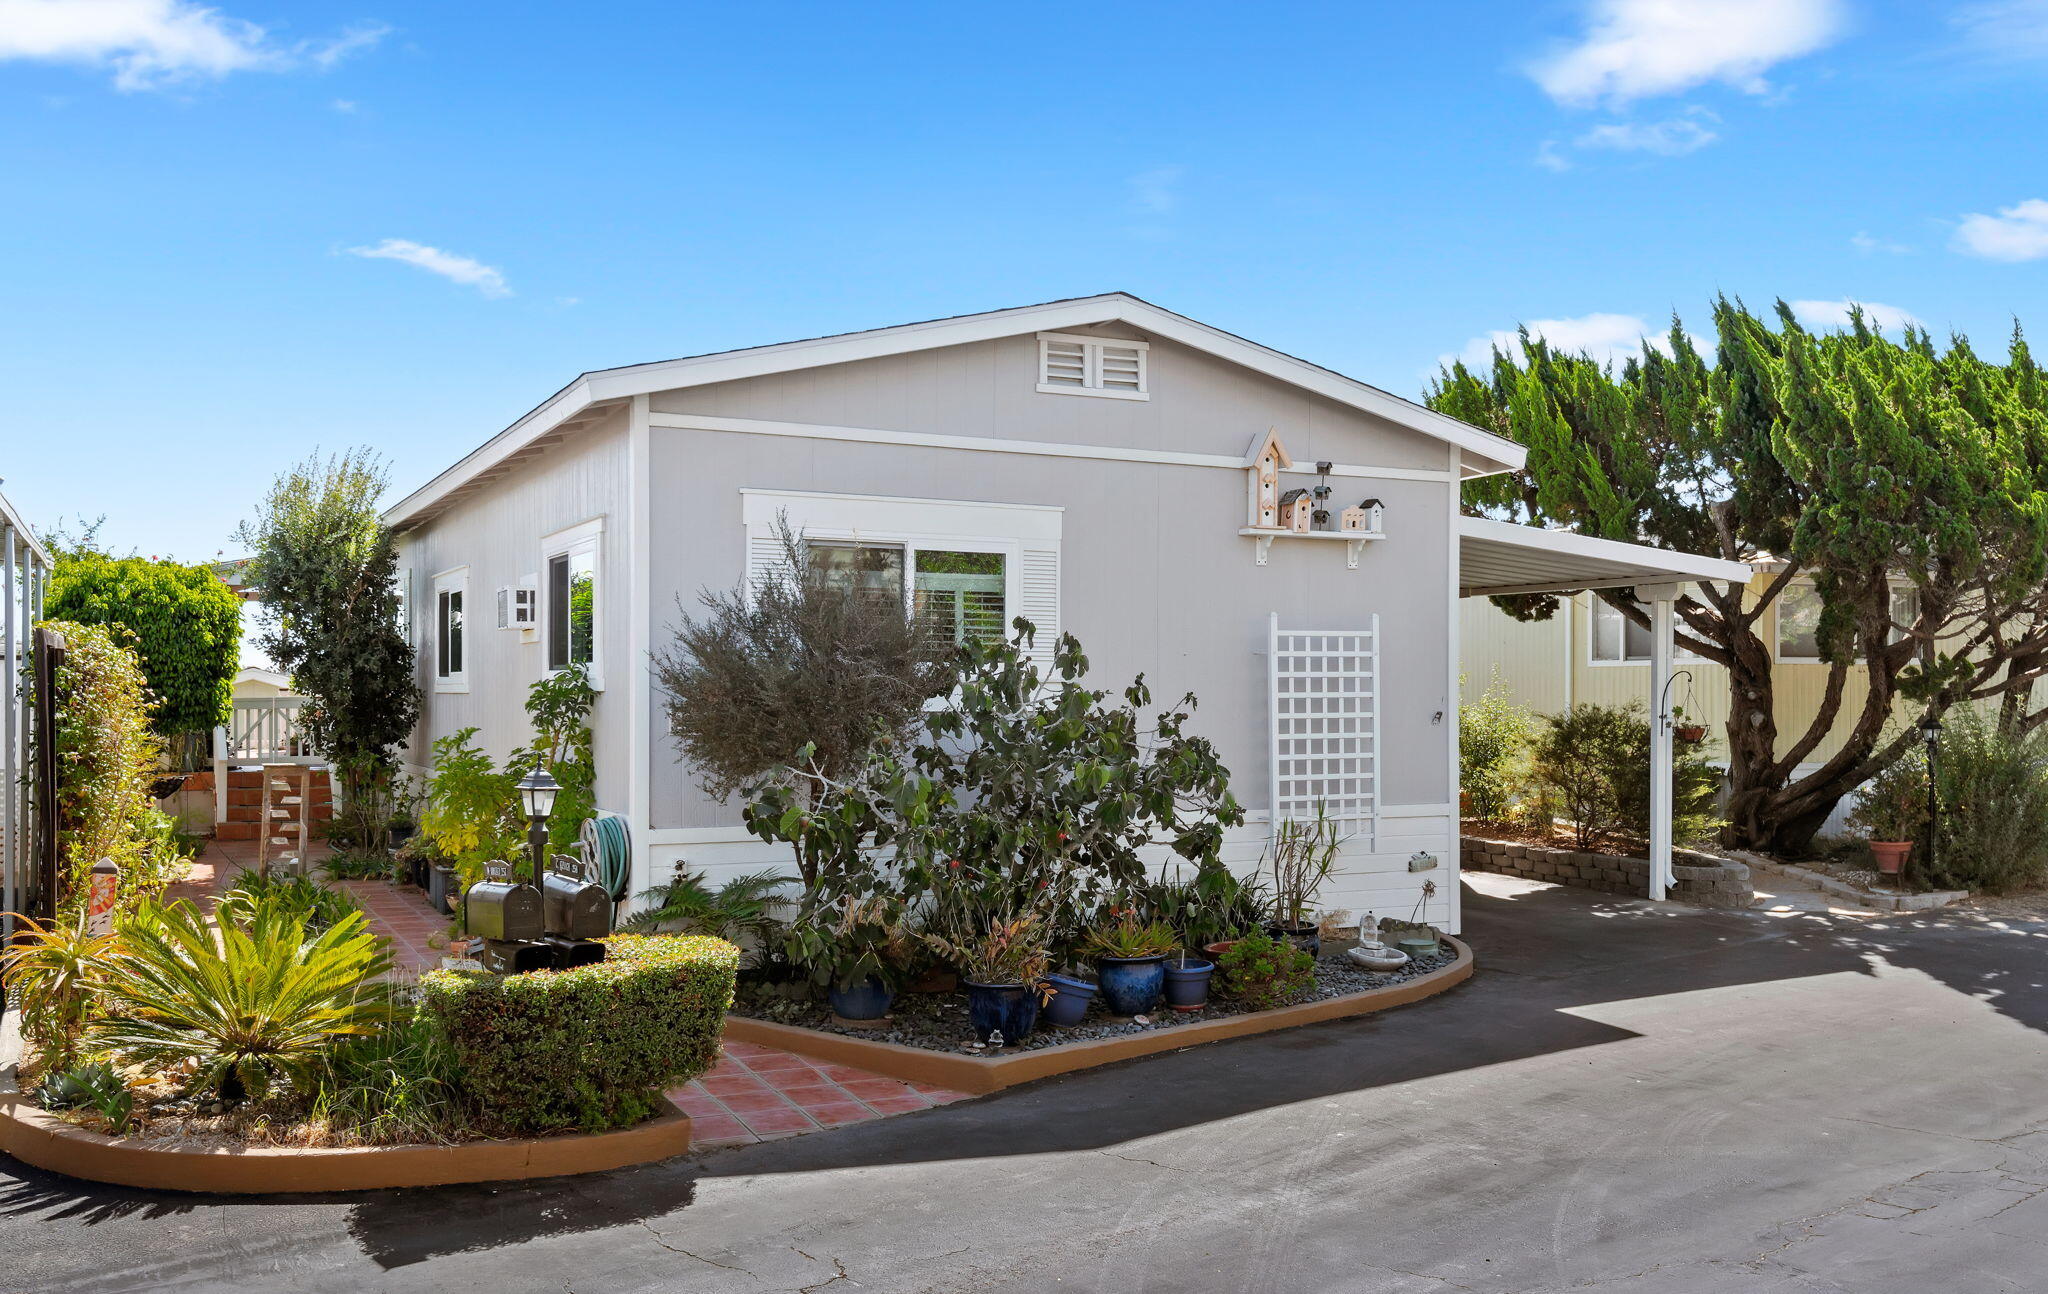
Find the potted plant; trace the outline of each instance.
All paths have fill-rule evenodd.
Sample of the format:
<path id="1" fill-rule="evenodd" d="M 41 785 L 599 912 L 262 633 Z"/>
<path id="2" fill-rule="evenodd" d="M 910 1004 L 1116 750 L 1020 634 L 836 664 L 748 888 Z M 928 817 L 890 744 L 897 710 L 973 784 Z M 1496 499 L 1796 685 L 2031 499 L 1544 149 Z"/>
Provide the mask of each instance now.
<path id="1" fill-rule="evenodd" d="M 1225 989 L 1255 1011 L 1285 1006 L 1294 998 L 1315 986 L 1315 957 L 1289 939 L 1255 931 L 1234 943 L 1219 963 Z"/>
<path id="2" fill-rule="evenodd" d="M 1164 997 L 1167 1005 L 1180 1012 L 1193 1012 L 1206 1006 L 1215 963 L 1208 960 L 1190 959 L 1183 947 L 1177 957 L 1165 963 Z"/>
<path id="3" fill-rule="evenodd" d="M 1896 877 L 1902 872 L 1915 840 L 1926 828 L 1929 817 L 1925 760 L 1915 756 L 1898 760 L 1869 783 L 1847 821 L 1851 829 L 1864 835 L 1879 873 Z"/>
<path id="4" fill-rule="evenodd" d="M 1046 922 L 1042 912 L 1028 911 L 1023 914 L 989 920 L 985 927 L 975 923 L 948 934 L 926 932 L 921 938 L 956 967 L 967 992 L 970 1024 L 978 1042 L 1010 1046 L 1029 1036 L 1035 1026 L 1043 997 L 1049 958 Z"/>
<path id="5" fill-rule="evenodd" d="M 1315 818 L 1309 822 L 1285 818 L 1277 824 L 1268 854 L 1272 884 L 1272 921 L 1265 930 L 1273 936 L 1287 938 L 1314 957 L 1320 954 L 1320 926 L 1312 915 L 1314 898 L 1333 870 L 1344 839 L 1319 803 Z"/>
<path id="6" fill-rule="evenodd" d="M 1049 973 L 1045 979 L 1041 1019 L 1048 1024 L 1060 1027 L 1071 1027 L 1080 1023 L 1099 990 L 1097 983 L 1067 974 Z"/>
<path id="7" fill-rule="evenodd" d="M 1163 921 L 1141 919 L 1136 906 L 1125 902 L 1109 909 L 1107 922 L 1090 931 L 1084 948 L 1094 958 L 1105 1006 L 1113 1016 L 1134 1016 L 1146 1013 L 1158 1004 L 1166 978 L 1165 959 L 1179 941 L 1172 928 Z"/>
<path id="8" fill-rule="evenodd" d="M 1674 738 L 1679 743 L 1689 745 L 1698 745 L 1704 742 L 1708 730 L 1706 725 L 1689 722 L 1683 708 L 1673 706 L 1672 713 Z"/>
<path id="9" fill-rule="evenodd" d="M 786 944 L 791 961 L 809 968 L 815 981 L 822 983 L 834 1014 L 840 1023 L 870 1024 L 887 1019 L 908 955 L 911 938 L 904 925 L 901 902 L 879 894 L 863 899 L 848 898 L 792 925 Z"/>

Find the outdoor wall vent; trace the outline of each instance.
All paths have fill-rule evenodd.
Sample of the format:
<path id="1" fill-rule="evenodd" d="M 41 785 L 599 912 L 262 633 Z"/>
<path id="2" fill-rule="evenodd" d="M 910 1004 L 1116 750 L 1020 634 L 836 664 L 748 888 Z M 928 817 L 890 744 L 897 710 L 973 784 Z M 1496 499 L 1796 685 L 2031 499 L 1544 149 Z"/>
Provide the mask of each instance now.
<path id="1" fill-rule="evenodd" d="M 537 626 L 537 589 L 501 587 L 497 591 L 497 627 L 501 629 L 527 629 Z"/>

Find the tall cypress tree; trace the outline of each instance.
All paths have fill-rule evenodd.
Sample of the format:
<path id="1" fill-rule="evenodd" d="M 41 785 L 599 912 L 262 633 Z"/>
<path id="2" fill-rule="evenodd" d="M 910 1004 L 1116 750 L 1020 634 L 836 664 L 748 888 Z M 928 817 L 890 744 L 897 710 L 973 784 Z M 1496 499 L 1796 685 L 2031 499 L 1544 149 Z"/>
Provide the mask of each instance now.
<path id="1" fill-rule="evenodd" d="M 1710 367 L 1676 319 L 1663 345 L 1615 370 L 1525 335 L 1481 377 L 1459 362 L 1441 373 L 1430 405 L 1529 446 L 1525 472 L 1468 484 L 1467 511 L 1538 524 L 1570 524 L 1585 533 L 1777 566 L 1758 594 L 1741 585 L 1706 584 L 1678 604 L 1681 644 L 1730 670 L 1730 833 L 1734 843 L 1787 851 L 1803 850 L 1841 797 L 1902 754 L 1917 737 L 1911 727 L 1888 722 L 1900 700 L 1941 713 L 1958 702 L 1996 700 L 2006 725 L 2025 730 L 2048 720 L 2032 703 L 2033 683 L 2048 667 L 2048 391 L 2017 327 L 2004 364 L 1983 361 L 1960 336 L 1941 351 L 1917 328 L 1894 343 L 1853 310 L 1846 331 L 1810 333 L 1781 302 L 1773 322 L 1724 297 L 1714 303 L 1715 359 Z M 1801 732 L 1778 730 L 1772 652 L 1759 627 L 1794 579 L 1810 579 L 1820 598 L 1819 651 L 1828 669 L 1820 706 Z M 1893 582 L 1909 581 L 1919 596 L 1909 622 L 1894 620 Z M 1523 618 L 1547 617 L 1554 599 L 1503 600 Z M 1803 775 L 1796 770 L 1833 734 L 1843 738 L 1837 752 Z M 1602 594 L 1637 624 L 1647 625 L 1645 610 L 1624 596 Z M 1847 685 L 1854 665 L 1867 665 L 1868 688 L 1856 699 Z"/>

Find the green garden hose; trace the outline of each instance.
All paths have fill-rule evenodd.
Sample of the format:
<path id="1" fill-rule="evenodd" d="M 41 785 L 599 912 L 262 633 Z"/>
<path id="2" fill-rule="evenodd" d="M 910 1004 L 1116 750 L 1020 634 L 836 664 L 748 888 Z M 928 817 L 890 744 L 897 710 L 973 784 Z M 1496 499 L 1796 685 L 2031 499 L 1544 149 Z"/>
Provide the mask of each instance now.
<path id="1" fill-rule="evenodd" d="M 615 901 L 625 900 L 630 882 L 631 852 L 626 820 L 620 815 L 600 811 L 582 826 L 579 837 L 585 856 L 593 866 L 598 880 Z"/>

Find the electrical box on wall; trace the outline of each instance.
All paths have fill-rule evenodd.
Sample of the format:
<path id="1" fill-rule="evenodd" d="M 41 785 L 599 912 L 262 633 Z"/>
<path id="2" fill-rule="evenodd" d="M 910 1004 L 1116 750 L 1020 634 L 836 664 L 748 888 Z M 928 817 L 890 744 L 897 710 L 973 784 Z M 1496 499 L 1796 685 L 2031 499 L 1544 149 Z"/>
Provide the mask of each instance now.
<path id="1" fill-rule="evenodd" d="M 502 587 L 497 590 L 497 627 L 501 629 L 533 629 L 538 623 L 537 589 Z"/>

